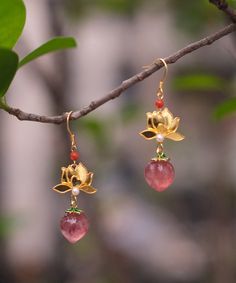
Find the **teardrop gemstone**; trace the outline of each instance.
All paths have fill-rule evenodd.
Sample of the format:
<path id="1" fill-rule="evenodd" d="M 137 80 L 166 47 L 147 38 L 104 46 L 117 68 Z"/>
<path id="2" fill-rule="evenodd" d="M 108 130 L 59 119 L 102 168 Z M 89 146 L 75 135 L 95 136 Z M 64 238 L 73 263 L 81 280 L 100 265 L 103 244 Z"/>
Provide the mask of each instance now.
<path id="1" fill-rule="evenodd" d="M 168 161 L 163 160 L 159 160 L 155 161 L 153 160 L 149 162 L 145 168 L 145 173 L 144 171 L 145 178 L 149 186 L 155 190 L 159 192 L 161 192 L 168 188 L 173 182 L 174 181 L 175 173 L 173 165 Z"/>
<path id="2" fill-rule="evenodd" d="M 73 244 L 77 242 L 82 238 L 85 236 L 88 231 L 89 227 L 89 222 L 87 217 L 83 211 L 79 212 L 81 213 L 71 212 L 67 212 L 62 218 L 60 222 L 60 225 L 61 231 L 63 235 L 69 242 Z"/>

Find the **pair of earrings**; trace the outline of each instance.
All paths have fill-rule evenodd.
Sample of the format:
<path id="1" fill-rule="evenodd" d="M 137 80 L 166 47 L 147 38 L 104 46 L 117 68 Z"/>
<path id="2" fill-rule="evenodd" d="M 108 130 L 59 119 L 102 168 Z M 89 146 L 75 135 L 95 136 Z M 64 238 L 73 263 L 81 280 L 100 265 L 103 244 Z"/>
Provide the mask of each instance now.
<path id="1" fill-rule="evenodd" d="M 156 102 L 155 100 L 156 111 L 146 113 L 147 117 L 147 128 L 139 134 L 147 140 L 156 139 L 157 143 L 156 157 L 152 158 L 145 168 L 145 178 L 149 186 L 157 191 L 161 192 L 167 188 L 172 184 L 175 175 L 174 168 L 164 151 L 163 143 L 165 139 L 170 139 L 176 141 L 181 141 L 185 137 L 177 132 L 180 119 L 179 117 L 174 117 L 172 113 L 164 105 L 164 93 L 163 88 L 168 69 L 166 63 L 163 59 L 159 59 L 163 64 L 165 68 L 165 73 L 159 84 Z M 65 215 L 61 218 L 60 225 L 61 231 L 63 235 L 72 245 L 85 236 L 89 228 L 89 224 L 88 219 L 83 211 L 78 208 L 77 198 L 81 190 L 82 191 L 88 194 L 94 194 L 97 190 L 92 185 L 93 175 L 80 161 L 78 164 L 79 154 L 74 135 L 69 126 L 70 117 L 73 112 L 72 111 L 67 114 L 67 130 L 69 134 L 71 142 L 71 147 L 70 158 L 73 162 L 69 166 L 61 168 L 61 177 L 60 184 L 53 187 L 53 190 L 61 194 L 70 193 L 70 208 L 65 211 Z"/>

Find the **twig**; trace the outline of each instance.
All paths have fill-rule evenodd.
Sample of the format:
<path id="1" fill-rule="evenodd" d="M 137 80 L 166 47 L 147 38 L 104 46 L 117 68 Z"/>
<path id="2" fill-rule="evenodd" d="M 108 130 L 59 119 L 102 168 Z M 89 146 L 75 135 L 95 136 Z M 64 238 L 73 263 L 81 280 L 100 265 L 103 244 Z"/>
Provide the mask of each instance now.
<path id="1" fill-rule="evenodd" d="M 88 114 L 107 102 L 120 96 L 123 92 L 137 83 L 145 79 L 163 67 L 163 63 L 159 60 L 158 60 L 143 71 L 137 74 L 122 82 L 119 86 L 108 93 L 101 98 L 97 100 L 93 101 L 86 107 L 78 111 L 74 111 L 70 118 L 73 120 L 78 119 Z M 198 49 L 211 44 L 221 38 L 235 31 L 236 31 L 236 24 L 229 24 L 229 25 L 220 30 L 215 33 L 204 38 L 200 40 L 188 45 L 169 56 L 164 59 L 167 64 L 171 64 L 175 62 L 186 55 L 193 52 Z M 16 108 L 9 107 L 5 109 L 9 114 L 16 116 L 20 120 L 34 121 L 36 122 L 47 123 L 60 124 L 66 121 L 67 113 L 57 116 L 44 116 L 25 112 L 21 110 Z"/>
<path id="2" fill-rule="evenodd" d="M 226 13 L 230 18 L 233 22 L 236 22 L 236 14 L 235 10 L 230 7 L 229 6 L 226 0 L 209 0 L 209 2 L 215 5 L 219 9 Z"/>

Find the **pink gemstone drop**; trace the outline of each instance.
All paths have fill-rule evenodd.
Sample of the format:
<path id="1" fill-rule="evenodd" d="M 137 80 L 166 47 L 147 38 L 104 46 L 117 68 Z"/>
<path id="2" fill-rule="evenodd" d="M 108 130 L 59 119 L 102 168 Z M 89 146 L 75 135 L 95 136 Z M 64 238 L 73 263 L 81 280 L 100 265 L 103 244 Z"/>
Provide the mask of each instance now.
<path id="1" fill-rule="evenodd" d="M 63 235 L 69 242 L 73 244 L 80 240 L 88 232 L 89 224 L 88 220 L 84 212 L 77 213 L 73 212 L 71 213 L 66 213 L 64 217 L 61 219 L 60 223 L 61 231 Z"/>
<path id="2" fill-rule="evenodd" d="M 175 173 L 173 165 L 168 161 L 161 160 L 159 161 L 150 161 L 145 168 L 145 178 L 149 186 L 155 190 L 160 192 L 163 191 L 169 187 L 173 182 L 175 175 Z"/>

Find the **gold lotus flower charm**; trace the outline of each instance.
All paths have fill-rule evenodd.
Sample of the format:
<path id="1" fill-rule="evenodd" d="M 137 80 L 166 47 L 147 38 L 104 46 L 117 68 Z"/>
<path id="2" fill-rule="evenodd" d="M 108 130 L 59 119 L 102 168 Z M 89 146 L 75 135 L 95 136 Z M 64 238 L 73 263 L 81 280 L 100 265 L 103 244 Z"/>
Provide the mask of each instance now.
<path id="1" fill-rule="evenodd" d="M 141 132 L 139 134 L 147 140 L 150 140 L 156 138 L 156 140 L 160 143 L 162 143 L 166 137 L 167 138 L 176 141 L 180 141 L 184 139 L 183 135 L 177 132 L 176 132 L 178 128 L 180 119 L 181 118 L 177 117 L 174 118 L 172 113 L 167 109 L 169 108 L 164 108 L 163 110 L 159 111 L 149 112 L 145 115 L 147 115 L 147 129 Z"/>
<path id="2" fill-rule="evenodd" d="M 96 193 L 97 190 L 91 186 L 93 177 L 93 173 L 89 172 L 88 171 L 86 167 L 81 163 L 77 164 L 79 165 L 75 164 L 70 165 L 66 168 L 65 166 L 61 168 L 62 172 L 61 177 L 61 183 L 53 187 L 53 190 L 59 193 L 63 194 L 71 191 L 73 195 L 77 195 L 80 191 L 90 194 Z"/>

